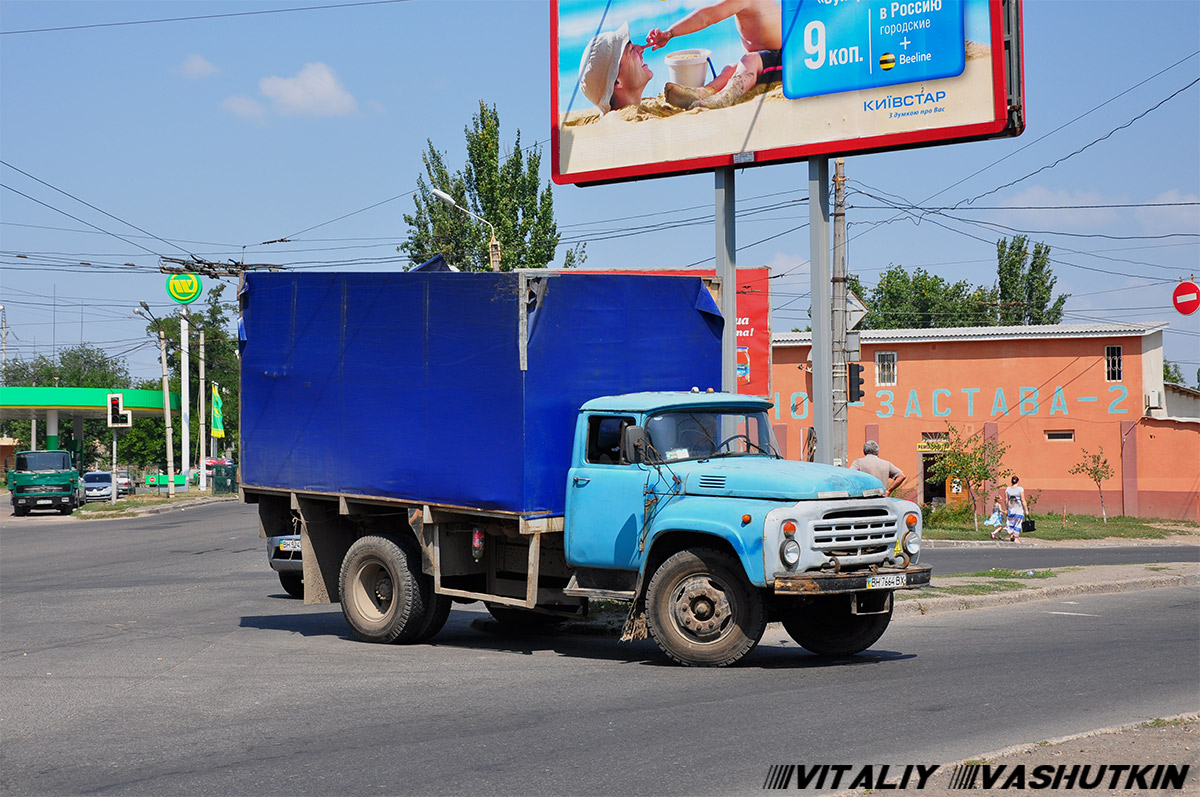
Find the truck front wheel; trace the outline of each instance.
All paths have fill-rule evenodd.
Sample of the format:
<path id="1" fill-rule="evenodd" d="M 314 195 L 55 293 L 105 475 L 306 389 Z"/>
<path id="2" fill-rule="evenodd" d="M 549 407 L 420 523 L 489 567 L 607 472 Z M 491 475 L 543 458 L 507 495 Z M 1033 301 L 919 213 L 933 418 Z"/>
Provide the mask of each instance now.
<path id="1" fill-rule="evenodd" d="M 749 584 L 738 561 L 724 552 L 708 548 L 694 548 L 674 554 L 659 566 L 649 583 L 646 602 L 648 630 L 661 649 L 672 659 L 687 666 L 725 666 L 738 661 L 756 646 L 766 627 L 766 613 L 761 594 Z"/>
<path id="2" fill-rule="evenodd" d="M 817 598 L 811 604 L 797 608 L 781 619 L 784 628 L 794 641 L 809 651 L 820 656 L 841 657 L 854 655 L 872 646 L 885 632 L 891 620 L 892 612 L 890 602 L 886 613 L 858 615 L 851 612 L 852 596 L 841 595 Z"/>
<path id="3" fill-rule="evenodd" d="M 413 541 L 381 535 L 366 535 L 352 544 L 343 561 L 339 582 L 340 599 L 343 613 L 355 636 L 362 641 L 388 643 L 417 641 L 421 634 L 429 630 L 428 614 L 433 593 L 432 578 L 419 571 L 420 554 Z"/>

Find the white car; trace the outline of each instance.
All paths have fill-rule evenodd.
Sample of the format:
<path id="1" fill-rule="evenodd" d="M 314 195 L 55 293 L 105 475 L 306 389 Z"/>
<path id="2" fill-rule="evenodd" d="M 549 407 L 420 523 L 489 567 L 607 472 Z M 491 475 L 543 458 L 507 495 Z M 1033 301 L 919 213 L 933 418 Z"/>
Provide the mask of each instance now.
<path id="1" fill-rule="evenodd" d="M 85 502 L 111 501 L 114 486 L 112 472 L 95 471 L 84 474 Z"/>
<path id="2" fill-rule="evenodd" d="M 116 479 L 118 491 L 118 497 L 135 494 L 136 487 L 127 470 L 117 471 Z"/>

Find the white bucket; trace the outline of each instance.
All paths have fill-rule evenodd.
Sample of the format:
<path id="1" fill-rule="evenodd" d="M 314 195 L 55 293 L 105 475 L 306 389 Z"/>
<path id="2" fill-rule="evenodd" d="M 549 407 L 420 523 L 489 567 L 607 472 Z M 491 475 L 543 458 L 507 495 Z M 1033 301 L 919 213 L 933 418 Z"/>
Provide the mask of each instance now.
<path id="1" fill-rule="evenodd" d="M 670 81 L 679 85 L 696 88 L 703 87 L 707 81 L 708 60 L 711 55 L 711 51 L 706 49 L 685 49 L 666 55 L 666 62 L 670 77 Z"/>

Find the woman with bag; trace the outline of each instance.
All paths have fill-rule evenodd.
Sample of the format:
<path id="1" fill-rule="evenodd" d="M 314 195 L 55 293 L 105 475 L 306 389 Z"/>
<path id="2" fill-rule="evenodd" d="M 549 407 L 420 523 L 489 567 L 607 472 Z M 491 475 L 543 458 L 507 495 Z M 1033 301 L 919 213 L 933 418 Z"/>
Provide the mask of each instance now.
<path id="1" fill-rule="evenodd" d="M 1024 488 L 1018 485 L 1019 479 L 1015 474 L 1011 480 L 1011 486 L 1006 489 L 1007 503 L 1007 526 L 1012 542 L 1018 542 L 1022 531 L 1022 526 L 1027 512 L 1027 508 L 1024 498 Z"/>

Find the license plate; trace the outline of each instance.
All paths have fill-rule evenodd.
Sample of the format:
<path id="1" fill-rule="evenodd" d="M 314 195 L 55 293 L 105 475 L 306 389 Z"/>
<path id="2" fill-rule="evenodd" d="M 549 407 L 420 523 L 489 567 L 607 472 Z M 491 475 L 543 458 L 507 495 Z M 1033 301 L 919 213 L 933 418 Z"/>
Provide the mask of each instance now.
<path id="1" fill-rule="evenodd" d="M 298 540 L 284 540 L 280 542 L 279 547 L 281 551 L 295 551 L 297 552 L 301 550 L 301 541 L 297 539 Z"/>
<path id="2" fill-rule="evenodd" d="M 44 498 L 42 499 L 37 499 L 36 504 L 41 505 L 45 505 L 53 503 L 53 499 Z"/>
<path id="3" fill-rule="evenodd" d="M 906 581 L 906 577 L 902 574 L 889 574 L 887 575 L 877 575 L 867 577 L 866 586 L 867 590 L 874 589 L 887 589 L 904 588 Z"/>

